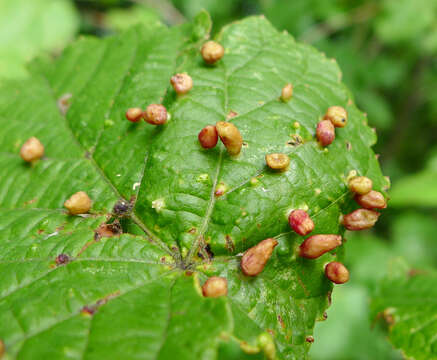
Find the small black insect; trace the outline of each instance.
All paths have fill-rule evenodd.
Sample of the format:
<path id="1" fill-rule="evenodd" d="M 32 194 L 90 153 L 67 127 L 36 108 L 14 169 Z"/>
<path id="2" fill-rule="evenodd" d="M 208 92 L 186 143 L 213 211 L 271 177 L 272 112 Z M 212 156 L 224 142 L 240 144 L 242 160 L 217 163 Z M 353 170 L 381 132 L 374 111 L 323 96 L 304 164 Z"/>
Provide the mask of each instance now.
<path id="1" fill-rule="evenodd" d="M 113 210 L 113 214 L 120 217 L 124 216 L 128 216 L 132 208 L 132 205 L 129 203 L 123 200 L 119 200 L 114 206 Z"/>
<path id="2" fill-rule="evenodd" d="M 209 259 L 212 259 L 214 256 L 213 251 L 212 253 L 211 248 L 209 244 L 205 244 L 207 245 L 203 247 L 204 251 L 205 254 L 208 255 Z M 199 250 L 198 255 L 200 258 L 204 259 L 204 257 L 201 251 L 200 252 Z"/>

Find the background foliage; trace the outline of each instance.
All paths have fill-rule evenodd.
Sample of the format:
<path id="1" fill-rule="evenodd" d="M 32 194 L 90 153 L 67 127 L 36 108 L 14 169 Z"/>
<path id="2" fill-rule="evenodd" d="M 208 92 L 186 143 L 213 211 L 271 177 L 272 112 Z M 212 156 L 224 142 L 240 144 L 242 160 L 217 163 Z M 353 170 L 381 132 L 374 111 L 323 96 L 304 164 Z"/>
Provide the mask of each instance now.
<path id="1" fill-rule="evenodd" d="M 437 2 L 433 0 L 337 0 L 333 1 L 319 0 L 294 1 L 282 0 L 103 0 L 97 1 L 40 0 L 36 1 L 0 0 L 0 77 L 17 77 L 26 75 L 25 61 L 48 50 L 55 55 L 77 34 L 108 35 L 137 23 L 149 23 L 161 20 L 169 24 L 178 24 L 193 18 L 202 7 L 211 12 L 215 32 L 225 24 L 248 15 L 263 13 L 279 30 L 287 30 L 298 40 L 312 44 L 337 60 L 343 72 L 343 80 L 351 90 L 359 107 L 368 113 L 369 124 L 376 128 L 379 138 L 375 149 L 380 155 L 384 173 L 390 176 L 392 184 L 390 207 L 372 232 L 349 235 L 347 246 L 347 261 L 353 276 L 348 284 L 334 289 L 333 305 L 328 311 L 329 320 L 316 326 L 315 343 L 310 350 L 314 359 L 398 359 L 402 356 L 385 340 L 388 336 L 395 345 L 411 356 L 421 358 L 432 345 L 422 346 L 424 350 L 415 349 L 412 342 L 400 340 L 409 330 L 389 324 L 404 312 L 415 311 L 414 306 L 436 306 L 420 296 L 411 300 L 416 302 L 407 309 L 398 309 L 396 316 L 389 314 L 381 315 L 381 311 L 396 304 L 394 295 L 388 301 L 387 289 L 400 289 L 399 294 L 409 289 L 418 294 L 417 288 L 435 285 L 437 215 Z M 434 323 L 430 323 L 423 335 L 426 341 L 437 332 Z"/>

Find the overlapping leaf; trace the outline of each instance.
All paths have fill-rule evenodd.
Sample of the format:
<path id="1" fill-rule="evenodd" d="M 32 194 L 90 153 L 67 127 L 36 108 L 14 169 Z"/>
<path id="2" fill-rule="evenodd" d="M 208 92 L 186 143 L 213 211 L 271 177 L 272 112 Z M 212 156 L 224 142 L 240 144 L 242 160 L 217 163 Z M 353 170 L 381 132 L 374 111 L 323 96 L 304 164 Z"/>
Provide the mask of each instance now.
<path id="1" fill-rule="evenodd" d="M 141 26 L 105 40 L 81 39 L 65 51 L 53 64 L 34 64 L 32 77 L 25 81 L 4 83 L 0 90 L 0 161 L 3 169 L 0 176 L 0 268 L 5 280 L 0 283 L 0 335 L 11 358 L 174 359 L 215 358 L 224 344 L 235 343 L 248 353 L 263 351 L 263 338 L 274 342 L 278 359 L 305 359 L 315 320 L 323 318 L 331 286 L 323 274 L 323 264 L 343 254 L 342 248 L 315 261 L 298 258 L 296 249 L 302 239 L 291 233 L 287 223 L 287 212 L 296 207 L 306 207 L 316 223 L 315 233 L 341 233 L 338 217 L 352 205 L 345 179 L 351 170 L 372 178 L 379 191 L 386 185 L 370 147 L 376 140 L 343 84 L 337 64 L 312 48 L 295 42 L 287 33 L 279 33 L 261 16 L 227 26 L 217 37 L 227 50 L 224 59 L 215 66 L 205 66 L 198 51 L 210 28 L 209 17 L 202 12 L 193 23 L 170 29 L 160 25 Z M 229 120 L 239 127 L 245 142 L 240 156 L 232 159 L 222 146 L 206 151 L 198 145 L 197 134 L 202 127 L 226 119 L 231 111 L 238 115 Z M 266 237 L 276 237 L 280 243 L 264 272 L 253 280 L 241 275 L 238 254 Z M 320 147 L 314 137 L 316 124 L 330 105 L 343 105 L 349 112 L 349 126 L 337 131 L 337 139 L 327 150 Z M 172 117 L 167 125 L 157 128 L 144 123 L 132 124 L 123 119 L 126 108 L 164 102 Z M 123 236 L 100 239 L 94 235 L 98 225 L 108 220 L 113 205 L 121 198 L 135 203 L 132 217 L 123 221 Z M 91 215 L 74 219 L 62 211 L 63 200 L 78 190 L 85 190 L 94 201 Z M 46 157 L 33 166 L 24 165 L 18 155 L 19 146 L 30 136 L 37 136 L 45 145 Z M 198 289 L 207 276 L 215 274 L 228 278 L 229 296 L 205 300 Z M 180 98 L 168 87 L 171 74 L 186 71 L 192 76 L 195 85 L 190 93 Z M 274 173 L 266 169 L 264 155 L 271 152 L 285 152 L 292 158 L 289 172 Z M 277 100 L 283 85 L 289 81 L 294 85 L 293 99 L 286 104 Z M 72 104 L 64 117 L 56 102 L 67 94 Z M 210 261 L 199 256 L 197 251 L 208 243 L 215 257 Z M 56 266 L 53 259 L 62 252 L 72 259 L 67 265 Z M 216 185 L 224 184 L 228 191 L 221 197 L 213 196 Z"/>
<path id="2" fill-rule="evenodd" d="M 390 341 L 404 353 L 406 357 L 421 360 L 437 359 L 437 296 L 436 292 L 437 276 L 435 272 L 413 270 L 391 274 L 381 284 L 377 293 L 373 296 L 371 309 L 374 318 L 386 320 Z"/>

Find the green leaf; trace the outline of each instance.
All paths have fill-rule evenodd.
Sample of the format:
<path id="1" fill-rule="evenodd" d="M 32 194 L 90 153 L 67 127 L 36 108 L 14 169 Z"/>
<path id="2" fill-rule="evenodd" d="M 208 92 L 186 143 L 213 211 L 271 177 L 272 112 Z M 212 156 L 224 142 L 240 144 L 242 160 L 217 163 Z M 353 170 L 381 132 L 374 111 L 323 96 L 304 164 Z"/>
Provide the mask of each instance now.
<path id="1" fill-rule="evenodd" d="M 378 291 L 372 300 L 371 308 L 374 317 L 385 320 L 389 334 L 389 338 L 395 347 L 401 349 L 405 357 L 420 360 L 437 359 L 437 346 L 436 342 L 437 326 L 437 272 L 414 271 L 404 271 L 388 277 L 381 285 Z"/>
<path id="2" fill-rule="evenodd" d="M 437 16 L 437 3 L 433 0 L 417 0 L 414 2 L 407 0 L 400 0 L 396 1 L 390 0 L 384 0 L 382 3 L 382 11 L 375 22 L 375 29 L 379 37 L 386 43 L 391 44 L 403 43 L 410 47 L 431 53 L 435 53 L 437 49 L 435 38 L 437 30 L 436 26 Z M 422 21 L 416 21 L 419 17 Z"/>
<path id="3" fill-rule="evenodd" d="M 394 263 L 399 261 L 398 255 L 384 239 L 377 237 L 368 231 L 348 232 L 346 236 L 345 250 L 347 254 L 346 265 L 350 271 L 351 277 L 348 283 L 335 289 L 332 296 L 332 305 L 327 312 L 327 321 L 316 324 L 314 335 L 314 344 L 310 350 L 311 360 L 342 360 L 402 359 L 400 351 L 395 351 L 391 345 L 386 339 L 386 333 L 382 327 L 378 325 L 370 315 L 370 300 L 376 289 L 381 282 L 387 275 Z"/>
<path id="4" fill-rule="evenodd" d="M 413 175 L 405 176 L 394 184 L 391 194 L 392 198 L 391 197 L 390 205 L 398 207 L 413 206 L 418 206 L 433 207 L 437 206 L 437 191 L 435 184 L 437 177 L 437 172 L 426 170 Z"/>
<path id="5" fill-rule="evenodd" d="M 371 360 L 375 359 L 394 360 L 403 358 L 392 347 L 385 338 L 385 332 L 378 327 L 372 326 L 369 314 L 369 296 L 367 288 L 355 280 L 354 273 L 352 273 L 352 279 L 348 284 L 335 290 L 332 299 L 333 303 L 331 307 L 327 312 L 328 316 L 327 321 L 319 323 L 315 327 L 314 344 L 310 351 L 311 359 L 316 360 Z"/>
<path id="6" fill-rule="evenodd" d="M 83 38 L 71 46 L 52 64 L 38 63 L 31 67 L 33 75 L 24 81 L 9 81 L 0 88 L 0 160 L 3 170 L 0 176 L 0 270 L 5 280 L 0 281 L 0 334 L 10 358 L 174 359 L 226 358 L 226 354 L 244 351 L 279 359 L 305 359 L 310 345 L 305 339 L 312 334 L 315 321 L 322 318 L 332 286 L 322 273 L 325 262 L 344 257 L 343 247 L 316 260 L 301 259 L 296 253 L 302 238 L 290 231 L 286 217 L 291 208 L 306 207 L 316 224 L 314 233 L 343 233 L 338 218 L 354 204 L 345 181 L 351 170 L 372 178 L 378 191 L 387 186 L 371 148 L 377 137 L 366 124 L 366 117 L 357 109 L 341 80 L 337 64 L 306 45 L 296 43 L 288 34 L 278 32 L 262 17 L 252 17 L 224 28 L 217 38 L 227 50 L 223 59 L 213 67 L 204 65 L 199 50 L 210 28 L 209 17 L 203 12 L 190 24 L 170 29 L 158 24 L 134 28 L 122 34 L 102 40 Z M 200 147 L 196 135 L 205 125 L 224 120 L 231 111 L 239 114 L 230 120 L 241 130 L 245 144 L 239 157 L 230 157 L 222 145 L 206 151 Z M 263 272 L 255 278 L 244 277 L 239 268 L 240 253 L 267 237 L 274 237 L 280 242 Z M 335 142 L 327 150 L 320 147 L 314 138 L 316 124 L 330 105 L 343 105 L 349 112 L 348 126 L 338 130 Z M 144 122 L 132 124 L 123 117 L 127 108 L 163 102 L 172 116 L 168 124 L 157 128 Z M 107 238 L 95 236 L 99 224 L 111 221 L 112 206 L 122 198 L 135 204 L 132 215 L 121 220 L 124 235 Z M 70 217 L 61 209 L 65 199 L 78 190 L 86 191 L 94 201 L 90 216 Z M 45 157 L 32 166 L 23 163 L 18 155 L 21 143 L 31 136 L 37 136 L 45 146 Z M 228 296 L 215 299 L 201 297 L 200 287 L 211 274 L 228 278 Z M 274 174 L 265 167 L 265 153 L 284 152 L 292 158 L 289 171 Z M 188 72 L 195 85 L 188 95 L 177 97 L 168 82 L 175 72 Z M 278 100 L 282 88 L 288 81 L 294 84 L 293 98 L 287 104 Z M 70 105 L 65 116 L 58 109 L 57 102 L 68 94 Z M 54 259 L 63 252 L 72 260 L 65 265 L 55 266 Z M 214 256 L 210 261 L 197 253 L 208 244 Z M 228 190 L 222 197 L 214 197 L 215 187 L 222 182 Z M 303 139 L 302 144 L 289 142 L 298 135 Z"/>
<path id="7" fill-rule="evenodd" d="M 131 26 L 141 24 L 147 24 L 155 22 L 159 22 L 159 15 L 155 9 L 140 5 L 135 5 L 127 9 L 123 8 L 117 8 L 111 9 L 107 11 L 104 18 L 104 22 L 107 28 L 108 27 L 119 31 L 128 29 Z"/>
<path id="8" fill-rule="evenodd" d="M 391 199 L 390 204 L 391 206 L 400 207 L 410 206 L 429 207 L 437 207 L 437 189 L 435 185 L 437 177 L 437 156 L 434 151 L 424 169 L 414 174 L 405 176 L 396 182 L 394 184 L 390 194 Z"/>
<path id="9" fill-rule="evenodd" d="M 78 26 L 78 16 L 72 3 L 68 0 L 16 0 L 12 1 L 8 0 L 0 0 L 0 77 L 14 78 L 15 77 L 22 77 L 26 75 L 25 63 L 31 59 L 42 51 L 51 51 L 60 50 L 73 37 L 77 30 Z"/>
<path id="10" fill-rule="evenodd" d="M 437 227 L 436 214 L 425 215 L 418 212 L 409 211 L 397 216 L 392 225 L 392 232 L 393 246 L 392 250 L 405 258 L 411 266 L 422 268 L 422 269 L 427 267 L 431 268 L 437 266 L 437 252 L 435 235 L 437 232 Z"/>

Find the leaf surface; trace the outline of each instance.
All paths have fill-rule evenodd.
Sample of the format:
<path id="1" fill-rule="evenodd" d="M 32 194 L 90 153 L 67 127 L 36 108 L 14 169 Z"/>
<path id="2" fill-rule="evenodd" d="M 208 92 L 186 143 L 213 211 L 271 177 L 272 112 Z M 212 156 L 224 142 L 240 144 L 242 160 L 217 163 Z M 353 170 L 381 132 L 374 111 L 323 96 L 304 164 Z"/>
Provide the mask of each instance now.
<path id="1" fill-rule="evenodd" d="M 224 28 L 217 38 L 227 49 L 224 58 L 214 66 L 205 66 L 198 52 L 211 27 L 208 15 L 202 12 L 192 23 L 170 29 L 158 24 L 134 28 L 117 36 L 99 40 L 83 38 L 68 48 L 53 64 L 37 63 L 31 67 L 33 75 L 24 81 L 4 83 L 0 90 L 0 162 L 3 170 L 0 176 L 0 269 L 6 280 L 0 283 L 0 335 L 11 358 L 90 359 L 174 359 L 212 359 L 223 355 L 222 344 L 235 343 L 247 352 L 275 356 L 261 339 L 273 340 L 278 359 L 305 359 L 310 345 L 305 339 L 312 334 L 315 321 L 323 318 L 332 286 L 322 273 L 325 262 L 344 257 L 342 247 L 315 260 L 300 259 L 296 251 L 303 238 L 291 232 L 286 218 L 291 208 L 306 208 L 316 224 L 314 233 L 343 233 L 338 216 L 354 207 L 345 179 L 352 170 L 372 178 L 378 191 L 387 186 L 371 148 L 377 139 L 354 104 L 335 63 L 307 45 L 297 44 L 289 34 L 277 32 L 263 17 L 252 17 Z M 239 157 L 230 157 L 222 144 L 210 150 L 201 149 L 196 135 L 206 125 L 227 119 L 239 127 L 245 143 Z M 264 271 L 255 278 L 244 277 L 239 268 L 240 253 L 267 237 L 274 237 L 280 242 Z M 349 111 L 349 124 L 337 132 L 336 141 L 327 149 L 320 148 L 314 137 L 317 123 L 330 105 L 342 105 Z M 172 116 L 168 124 L 158 128 L 145 123 L 131 124 L 124 117 L 126 108 L 163 102 Z M 122 198 L 135 204 L 131 217 L 121 219 L 124 235 L 107 238 L 96 237 L 97 228 L 111 217 L 112 206 Z M 90 216 L 70 217 L 61 209 L 65 199 L 80 189 L 87 192 L 94 202 Z M 29 136 L 37 136 L 45 146 L 45 157 L 33 166 L 23 164 L 18 154 L 21 145 Z M 215 299 L 203 298 L 199 287 L 210 275 L 221 275 L 228 279 L 229 296 Z M 175 72 L 189 72 L 195 85 L 188 95 L 177 97 L 168 81 Z M 282 152 L 291 156 L 290 170 L 274 174 L 265 167 L 265 153 Z M 289 81 L 294 85 L 293 99 L 286 104 L 279 101 L 280 90 Z M 63 252 L 71 258 L 67 264 L 56 266 L 54 259 Z M 65 115 L 58 109 L 58 100 L 67 98 L 70 105 Z M 222 197 L 214 196 L 219 183 L 228 189 Z M 214 256 L 211 260 L 205 259 L 207 243 Z M 238 115 L 228 119 L 230 111 Z"/>

